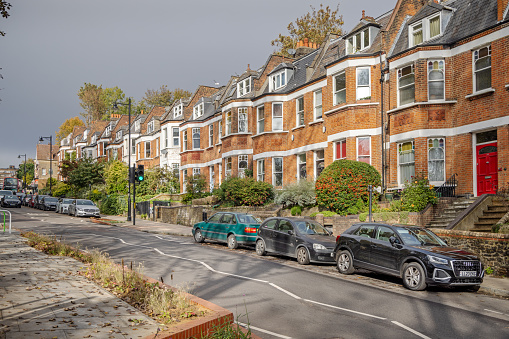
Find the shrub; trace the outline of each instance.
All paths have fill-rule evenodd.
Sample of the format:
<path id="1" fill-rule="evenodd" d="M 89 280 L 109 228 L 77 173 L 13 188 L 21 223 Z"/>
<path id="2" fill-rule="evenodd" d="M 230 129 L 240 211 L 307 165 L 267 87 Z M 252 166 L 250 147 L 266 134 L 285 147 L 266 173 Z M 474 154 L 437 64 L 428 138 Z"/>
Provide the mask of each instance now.
<path id="1" fill-rule="evenodd" d="M 368 185 L 372 185 L 374 188 L 381 185 L 381 177 L 378 171 L 372 166 L 362 162 L 347 160 L 337 160 L 324 169 L 316 182 L 316 198 L 317 204 L 326 208 L 337 212 L 341 214 L 346 214 L 349 207 L 356 205 L 360 198 L 365 205 L 369 198 Z M 378 196 L 377 192 L 373 190 L 373 201 L 377 200 Z"/>
<path id="2" fill-rule="evenodd" d="M 420 176 L 413 177 L 411 182 L 407 182 L 401 196 L 401 209 L 405 211 L 413 212 L 417 212 L 422 211 L 426 207 L 428 203 L 436 204 L 438 200 L 435 192 L 432 185 L 431 187 L 427 178 L 428 177 Z"/>
<path id="3" fill-rule="evenodd" d="M 113 194 L 105 196 L 99 205 L 100 211 L 102 214 L 113 215 L 118 215 L 128 210 L 126 196 Z"/>
<path id="4" fill-rule="evenodd" d="M 292 216 L 296 216 L 298 215 L 300 216 L 302 212 L 302 210 L 301 206 L 295 206 L 291 208 L 291 214 Z"/>
<path id="5" fill-rule="evenodd" d="M 273 198 L 274 194 L 272 185 L 262 181 L 258 181 L 250 177 L 245 178 L 231 177 L 226 180 L 221 184 L 220 189 L 216 190 L 215 193 L 219 198 L 222 203 L 237 206 L 260 206 L 265 204 Z"/>
<path id="6" fill-rule="evenodd" d="M 316 215 L 321 214 L 325 217 L 331 217 L 335 215 L 337 215 L 337 213 L 332 211 L 323 211 L 321 212 L 315 212 L 310 215 L 311 217 L 315 217 Z"/>
<path id="7" fill-rule="evenodd" d="M 357 206 L 351 206 L 346 210 L 347 214 L 354 215 L 359 214 L 359 210 Z"/>
<path id="8" fill-rule="evenodd" d="M 316 201 L 316 197 L 315 186 L 314 182 L 305 180 L 301 180 L 285 187 L 281 190 L 277 191 L 274 200 L 275 204 L 281 204 L 287 206 L 299 206 L 303 207 L 308 206 L 315 205 Z"/>

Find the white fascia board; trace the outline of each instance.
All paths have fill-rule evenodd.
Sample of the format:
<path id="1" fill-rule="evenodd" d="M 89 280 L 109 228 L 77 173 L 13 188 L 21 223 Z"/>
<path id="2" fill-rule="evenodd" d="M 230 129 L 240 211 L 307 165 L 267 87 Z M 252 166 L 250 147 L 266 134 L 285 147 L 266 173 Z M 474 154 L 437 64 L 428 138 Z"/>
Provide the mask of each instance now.
<path id="1" fill-rule="evenodd" d="M 452 49 L 444 50 L 421 51 L 414 53 L 402 58 L 389 63 L 390 69 L 391 70 L 399 68 L 404 65 L 412 62 L 418 59 L 425 59 L 448 58 L 456 55 L 474 50 L 485 45 L 489 44 L 494 41 L 505 37 L 509 35 L 509 26 L 499 30 L 492 33 L 466 43 Z"/>
<path id="2" fill-rule="evenodd" d="M 297 91 L 286 95 L 281 95 L 265 96 L 259 99 L 260 100 L 253 101 L 253 106 L 257 106 L 261 105 L 265 103 L 280 102 L 285 102 L 290 101 L 299 97 L 307 93 L 312 92 L 318 90 L 327 85 L 327 79 L 324 80 L 309 86 L 304 87 Z"/>
<path id="3" fill-rule="evenodd" d="M 222 159 L 220 157 L 219 159 L 215 159 L 211 161 L 205 163 L 197 164 L 190 164 L 182 166 L 178 169 L 181 170 L 195 168 L 202 168 L 210 166 L 217 164 L 221 164 L 222 163 Z"/>
<path id="4" fill-rule="evenodd" d="M 182 126 L 179 126 L 179 132 L 181 132 L 189 128 L 200 128 L 205 127 L 213 123 L 222 119 L 222 116 L 218 116 L 214 118 L 206 121 L 207 122 L 193 123 L 189 123 Z"/>
<path id="5" fill-rule="evenodd" d="M 253 154 L 253 149 L 241 149 L 239 150 L 234 150 L 224 153 L 223 152 L 221 158 L 225 158 L 233 156 L 244 155 L 248 155 Z"/>
<path id="6" fill-rule="evenodd" d="M 350 67 L 372 66 L 380 64 L 380 56 L 369 58 L 361 58 L 355 59 L 349 58 L 327 69 L 327 76 L 335 75 L 335 74 L 340 72 Z M 382 61 L 386 60 L 385 59 L 385 53 L 382 57 Z"/>
<path id="7" fill-rule="evenodd" d="M 160 133 L 156 133 L 156 134 L 148 136 L 142 136 L 136 139 L 137 144 L 138 143 L 141 142 L 152 141 L 158 139 L 160 137 Z"/>
<path id="8" fill-rule="evenodd" d="M 229 104 L 222 107 L 222 112 L 225 112 L 233 108 L 244 107 L 251 107 L 253 106 L 253 102 L 251 101 L 236 101 L 238 102 L 233 102 Z"/>
<path id="9" fill-rule="evenodd" d="M 381 133 L 381 127 L 376 127 L 378 128 L 365 129 L 349 130 L 342 132 L 330 135 L 327 137 L 328 142 L 331 142 L 350 137 L 369 136 L 380 135 Z"/>
<path id="10" fill-rule="evenodd" d="M 328 142 L 320 142 L 322 143 L 317 143 L 304 146 L 285 151 L 267 152 L 257 154 L 253 156 L 253 161 L 266 158 L 279 157 L 285 157 L 300 154 L 305 152 L 310 151 L 318 150 L 326 148 L 328 146 Z"/>
<path id="11" fill-rule="evenodd" d="M 411 131 L 390 136 L 390 143 L 394 143 L 416 138 L 421 137 L 435 137 L 439 136 L 444 137 L 449 137 L 454 136 L 485 130 L 492 128 L 509 124 L 509 116 L 504 116 L 506 117 L 502 117 L 484 121 L 466 125 L 452 128 L 432 129 L 424 129 Z"/>

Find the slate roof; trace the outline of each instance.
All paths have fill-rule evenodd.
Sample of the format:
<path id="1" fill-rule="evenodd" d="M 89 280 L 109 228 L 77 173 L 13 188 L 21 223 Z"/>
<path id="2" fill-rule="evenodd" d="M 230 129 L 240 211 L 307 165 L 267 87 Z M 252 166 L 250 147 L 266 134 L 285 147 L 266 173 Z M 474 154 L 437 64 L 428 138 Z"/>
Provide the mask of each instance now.
<path id="1" fill-rule="evenodd" d="M 397 55 L 409 49 L 408 33 L 409 25 L 437 12 L 446 6 L 453 9 L 452 15 L 442 35 L 418 45 L 418 46 L 437 45 L 449 45 L 489 28 L 497 24 L 497 1 L 493 0 L 452 0 L 441 4 L 445 5 L 444 6 L 431 2 L 421 9 L 414 17 L 409 20 L 400 33 L 399 38 L 395 43 L 393 50 L 389 57 Z"/>

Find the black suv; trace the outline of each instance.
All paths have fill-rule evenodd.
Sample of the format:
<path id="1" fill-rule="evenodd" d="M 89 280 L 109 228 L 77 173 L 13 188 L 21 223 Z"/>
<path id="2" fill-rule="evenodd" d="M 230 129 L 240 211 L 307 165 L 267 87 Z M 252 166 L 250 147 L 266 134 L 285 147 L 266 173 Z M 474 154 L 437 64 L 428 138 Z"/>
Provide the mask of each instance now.
<path id="1" fill-rule="evenodd" d="M 484 270 L 481 261 L 472 253 L 459 249 L 449 247 L 446 242 L 429 230 L 423 228 L 411 226 L 401 226 L 373 223 L 359 223 L 352 226 L 337 238 L 334 254 L 338 270 L 342 274 L 352 274 L 355 268 L 362 268 L 403 278 L 404 286 L 412 290 L 423 290 L 428 285 L 466 286 L 475 291 L 479 289 L 484 277 Z"/>

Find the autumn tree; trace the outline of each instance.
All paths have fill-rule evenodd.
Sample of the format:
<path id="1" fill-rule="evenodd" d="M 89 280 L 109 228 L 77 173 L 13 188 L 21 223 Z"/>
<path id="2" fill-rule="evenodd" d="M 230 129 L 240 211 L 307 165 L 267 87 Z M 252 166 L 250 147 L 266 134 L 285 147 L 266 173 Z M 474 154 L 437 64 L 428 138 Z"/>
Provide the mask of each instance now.
<path id="1" fill-rule="evenodd" d="M 73 132 L 75 126 L 83 126 L 85 125 L 83 121 L 78 117 L 74 117 L 74 118 L 67 119 L 59 128 L 59 130 L 55 132 L 56 134 L 56 144 L 60 143 L 60 141 L 66 137 L 72 132 Z"/>
<path id="2" fill-rule="evenodd" d="M 157 90 L 148 89 L 139 104 L 140 109 L 148 111 L 155 106 L 168 106 L 172 104 L 176 100 L 183 98 L 189 98 L 192 94 L 188 91 L 178 88 L 172 91 L 168 89 L 166 85 L 163 85 Z"/>
<path id="3" fill-rule="evenodd" d="M 106 185 L 106 189 L 108 194 L 127 194 L 128 190 L 127 183 L 128 185 L 128 168 L 126 164 L 118 160 L 114 160 L 107 164 L 104 169 L 104 176 Z"/>
<path id="4" fill-rule="evenodd" d="M 3 18 L 7 19 L 10 16 L 9 11 L 11 9 L 11 5 L 10 3 L 5 1 L 6 0 L 0 0 L 0 14 Z M 4 31 L 0 31 L 0 36 L 5 36 L 6 33 Z"/>
<path id="5" fill-rule="evenodd" d="M 276 46 L 279 48 L 274 52 L 277 54 L 292 57 L 288 52 L 289 49 L 294 49 L 297 42 L 306 38 L 311 42 L 313 42 L 319 45 L 323 42 L 328 34 L 333 34 L 342 35 L 342 30 L 343 20 L 342 15 L 339 15 L 339 4 L 334 11 L 328 6 L 324 8 L 322 4 L 320 4 L 320 9 L 316 11 L 315 7 L 311 6 L 312 11 L 290 23 L 287 27 L 288 35 L 279 34 L 278 38 L 270 42 L 272 46 Z"/>
<path id="6" fill-rule="evenodd" d="M 113 112 L 113 104 L 116 102 L 125 102 L 125 95 L 121 89 L 117 87 L 109 88 L 102 88 L 102 85 L 98 86 L 94 84 L 85 83 L 78 92 L 78 96 L 80 100 L 80 106 L 86 111 L 80 114 L 85 120 L 87 127 L 92 121 L 103 120 L 108 120 Z M 127 114 L 128 108 L 123 106 L 119 105 L 119 114 Z"/>
<path id="7" fill-rule="evenodd" d="M 25 167 L 25 163 L 21 163 L 18 168 L 18 170 L 16 174 L 16 177 L 21 180 L 25 180 L 25 174 L 26 176 L 26 180 L 25 185 L 27 186 L 32 182 L 34 178 L 35 168 L 35 163 L 33 159 L 29 159 L 26 161 L 26 165 Z"/>

